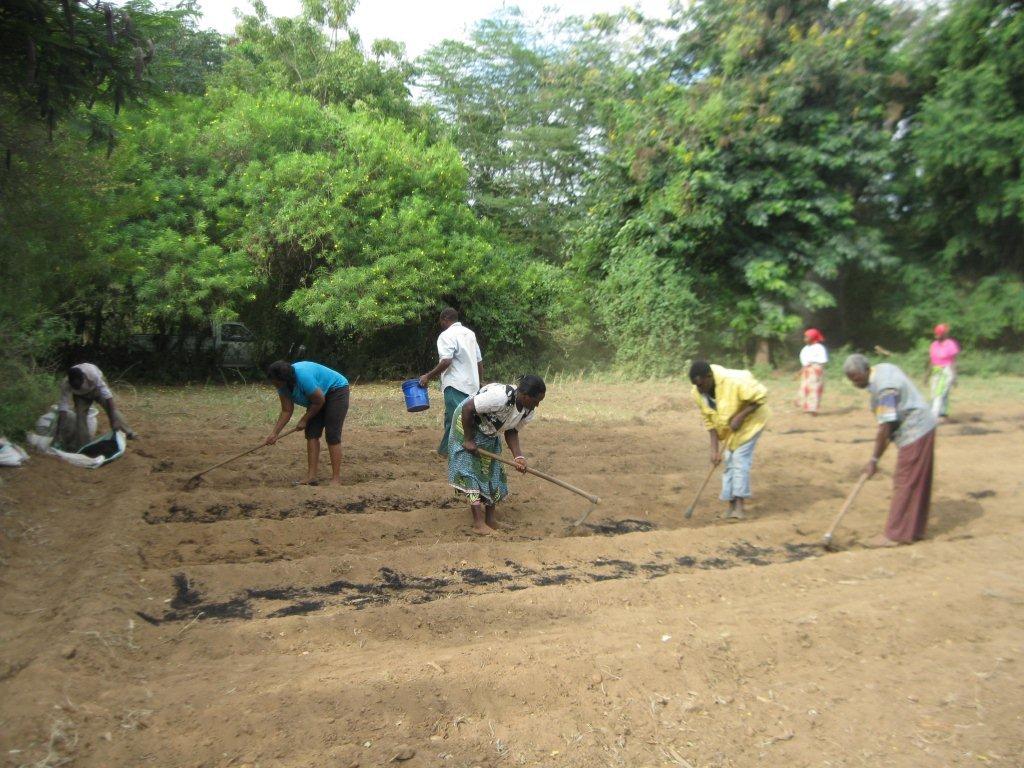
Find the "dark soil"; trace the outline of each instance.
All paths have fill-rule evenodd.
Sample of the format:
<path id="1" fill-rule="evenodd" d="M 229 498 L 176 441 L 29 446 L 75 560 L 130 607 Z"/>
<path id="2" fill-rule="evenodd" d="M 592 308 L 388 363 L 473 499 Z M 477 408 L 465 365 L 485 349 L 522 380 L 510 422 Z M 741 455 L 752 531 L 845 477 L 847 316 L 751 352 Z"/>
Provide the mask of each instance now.
<path id="1" fill-rule="evenodd" d="M 185 574 L 174 575 L 175 594 L 170 610 L 159 618 L 138 614 L 151 623 L 217 618 L 224 619 L 249 619 L 254 617 L 253 601 L 291 602 L 265 615 L 266 619 L 297 615 L 336 605 L 359 609 L 387 604 L 399 598 L 411 603 L 425 603 L 446 597 L 465 596 L 487 592 L 516 591 L 531 586 L 553 586 L 574 582 L 594 582 L 634 578 L 657 578 L 695 567 L 706 570 L 723 570 L 746 565 L 763 566 L 821 556 L 825 552 L 819 547 L 803 543 L 786 543 L 782 550 L 758 546 L 739 539 L 713 556 L 699 559 L 690 555 L 656 552 L 652 560 L 640 562 L 611 558 L 600 558 L 584 564 L 549 564 L 533 570 L 511 560 L 504 561 L 508 571 L 489 572 L 479 568 L 452 569 L 458 580 L 405 574 L 386 567 L 379 569 L 377 580 L 362 583 L 344 580 L 309 586 L 289 585 L 245 590 L 243 595 L 223 602 L 203 603 L 201 593 L 192 586 Z M 619 521 L 626 524 L 644 523 L 640 521 Z"/>

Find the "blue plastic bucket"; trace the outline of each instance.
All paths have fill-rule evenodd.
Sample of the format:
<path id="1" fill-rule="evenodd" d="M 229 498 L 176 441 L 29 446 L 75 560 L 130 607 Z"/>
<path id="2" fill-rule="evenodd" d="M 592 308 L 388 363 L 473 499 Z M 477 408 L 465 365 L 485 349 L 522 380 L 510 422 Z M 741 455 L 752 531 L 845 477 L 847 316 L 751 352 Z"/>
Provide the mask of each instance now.
<path id="1" fill-rule="evenodd" d="M 408 412 L 417 412 L 425 410 L 429 408 L 429 401 L 428 390 L 420 385 L 418 379 L 411 379 L 406 381 L 402 385 L 402 389 L 404 394 L 406 406 Z"/>

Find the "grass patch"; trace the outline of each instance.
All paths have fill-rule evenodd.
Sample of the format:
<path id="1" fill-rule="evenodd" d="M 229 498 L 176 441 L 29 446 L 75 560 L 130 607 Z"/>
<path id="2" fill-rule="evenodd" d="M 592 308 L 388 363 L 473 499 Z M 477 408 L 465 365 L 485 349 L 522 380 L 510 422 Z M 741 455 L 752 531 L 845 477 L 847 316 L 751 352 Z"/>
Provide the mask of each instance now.
<path id="1" fill-rule="evenodd" d="M 538 418 L 581 424 L 628 424 L 640 419 L 648 423 L 661 418 L 697 418 L 697 411 L 690 394 L 690 382 L 683 376 L 638 380 L 610 372 L 595 374 L 554 374 L 547 377 L 548 393 Z M 261 384 L 212 384 L 172 386 L 134 386 L 119 381 L 113 384 L 116 398 L 123 404 L 130 420 L 133 412 L 141 412 L 150 420 L 186 429 L 200 419 L 220 428 L 269 431 L 279 413 L 279 398 L 271 387 Z M 443 415 L 443 400 L 435 384 L 430 391 L 431 409 L 414 415 L 406 412 L 400 382 L 353 383 L 351 405 L 346 425 L 372 429 L 430 428 L 440 432 Z M 1014 376 L 991 375 L 980 377 L 962 376 L 953 395 L 954 414 L 958 404 L 972 404 L 1001 399 L 1018 399 L 1024 389 L 1024 380 Z M 853 387 L 841 374 L 841 360 L 830 364 L 826 378 L 825 411 L 862 407 L 867 418 L 867 394 Z M 775 421 L 784 418 L 796 398 L 798 386 L 797 371 L 776 371 L 762 379 L 768 388 Z M 921 374 L 914 381 L 928 395 Z M 304 410 L 297 407 L 292 424 Z"/>
<path id="2" fill-rule="evenodd" d="M 280 400 L 273 388 L 262 384 L 201 385 L 118 387 L 114 396 L 124 401 L 127 411 L 142 410 L 148 417 L 172 423 L 194 423 L 196 419 L 204 419 L 218 427 L 231 428 L 265 428 L 268 434 L 280 411 Z M 431 389 L 431 409 L 421 414 L 406 413 L 400 381 L 352 384 L 351 405 L 346 425 L 395 428 L 436 424 L 439 430 L 443 413 L 443 402 L 437 389 Z M 292 421 L 293 425 L 306 409 L 296 406 Z"/>

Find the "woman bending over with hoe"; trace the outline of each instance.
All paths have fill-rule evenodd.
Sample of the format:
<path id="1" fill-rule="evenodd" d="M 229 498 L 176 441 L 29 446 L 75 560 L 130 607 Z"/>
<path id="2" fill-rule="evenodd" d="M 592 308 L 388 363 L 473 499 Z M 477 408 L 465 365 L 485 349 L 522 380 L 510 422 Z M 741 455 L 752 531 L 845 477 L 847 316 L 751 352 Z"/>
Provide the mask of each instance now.
<path id="1" fill-rule="evenodd" d="M 265 440 L 265 445 L 273 445 L 291 418 L 296 403 L 308 409 L 296 425 L 295 430 L 304 429 L 307 445 L 308 470 L 306 479 L 297 484 L 316 485 L 321 437 L 325 430 L 332 470 L 331 483 L 340 485 L 341 449 L 341 437 L 343 425 L 349 406 L 349 383 L 341 373 L 314 362 L 302 361 L 292 364 L 279 359 L 268 367 L 267 376 L 280 398 L 281 412 L 272 432 Z"/>
<path id="2" fill-rule="evenodd" d="M 478 534 L 490 534 L 496 530 L 495 505 L 509 494 L 503 464 L 478 453 L 480 449 L 496 454 L 502 453 L 499 436 L 503 433 L 518 471 L 525 472 L 528 464 L 520 446 L 519 431 L 534 418 L 535 410 L 546 396 L 545 382 L 537 375 L 526 375 L 514 386 L 497 383 L 485 385 L 476 395 L 468 397 L 456 409 L 453 415 L 448 443 L 448 478 L 451 485 L 469 498 L 473 520 L 473 531 Z"/>

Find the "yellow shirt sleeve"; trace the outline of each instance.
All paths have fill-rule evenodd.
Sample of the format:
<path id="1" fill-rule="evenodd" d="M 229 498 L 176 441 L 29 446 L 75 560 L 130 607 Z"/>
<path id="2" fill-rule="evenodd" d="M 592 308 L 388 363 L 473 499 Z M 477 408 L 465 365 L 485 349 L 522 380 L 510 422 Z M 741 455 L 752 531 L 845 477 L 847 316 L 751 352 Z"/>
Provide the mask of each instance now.
<path id="1" fill-rule="evenodd" d="M 715 425 L 711 418 L 708 408 L 703 397 L 694 385 L 691 390 L 691 394 L 698 407 L 700 414 L 703 428 L 708 431 L 716 429 Z"/>
<path id="2" fill-rule="evenodd" d="M 764 405 L 767 400 L 767 387 L 752 376 L 742 378 L 738 383 L 738 394 L 741 401 L 745 404 L 756 404 L 760 406 Z"/>

